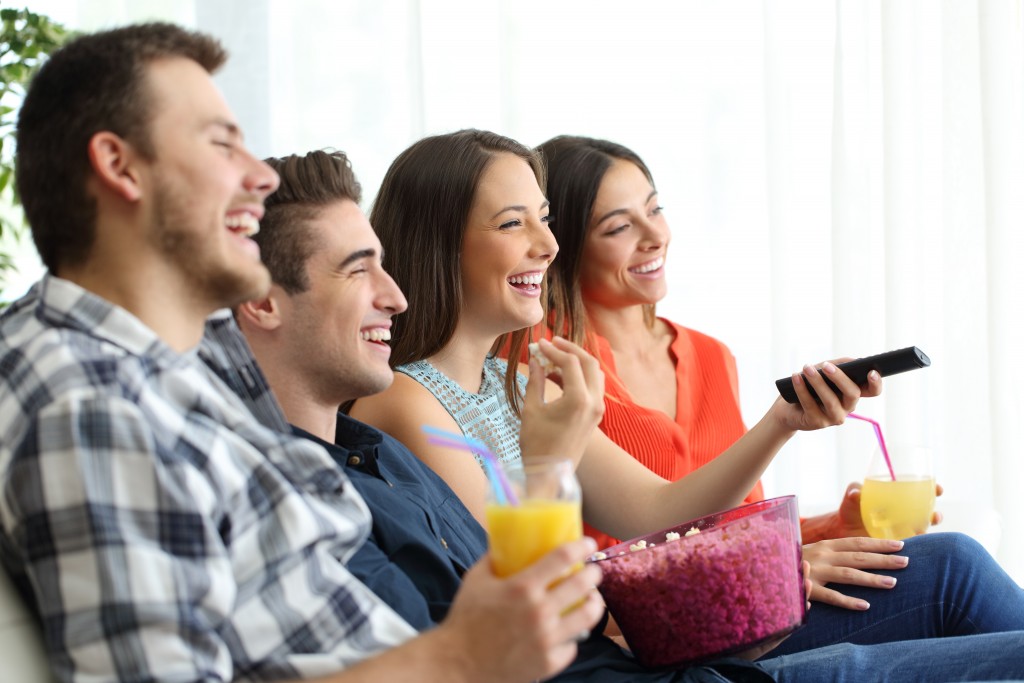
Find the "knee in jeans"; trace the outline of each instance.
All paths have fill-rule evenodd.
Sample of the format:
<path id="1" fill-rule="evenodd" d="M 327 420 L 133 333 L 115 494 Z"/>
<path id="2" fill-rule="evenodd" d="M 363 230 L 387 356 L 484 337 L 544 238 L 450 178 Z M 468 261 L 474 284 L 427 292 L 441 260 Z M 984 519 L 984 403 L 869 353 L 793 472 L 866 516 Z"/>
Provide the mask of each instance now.
<path id="1" fill-rule="evenodd" d="M 989 554 L 980 543 L 968 535 L 958 532 L 941 532 L 926 534 L 906 539 L 904 551 L 915 552 L 946 558 L 954 562 L 966 562 L 972 564 L 980 559 L 988 559 Z"/>

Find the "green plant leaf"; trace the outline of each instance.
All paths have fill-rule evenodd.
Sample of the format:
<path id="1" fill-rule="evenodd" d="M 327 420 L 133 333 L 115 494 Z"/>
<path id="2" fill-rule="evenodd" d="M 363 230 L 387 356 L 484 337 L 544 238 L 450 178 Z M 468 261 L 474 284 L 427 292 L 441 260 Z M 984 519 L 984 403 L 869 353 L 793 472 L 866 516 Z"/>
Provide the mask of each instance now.
<path id="1" fill-rule="evenodd" d="M 25 94 L 25 87 L 48 56 L 75 34 L 46 16 L 23 9 L 0 8 L 0 128 L 0 198 L 10 201 L 15 210 L 0 218 L 0 237 L 17 240 L 25 234 L 25 223 L 14 179 L 14 161 L 3 156 L 6 139 L 14 140 L 16 113 Z M 0 294 L 3 294 L 4 274 L 16 269 L 12 255 L 0 247 Z M 0 309 L 5 305 L 0 300 Z"/>

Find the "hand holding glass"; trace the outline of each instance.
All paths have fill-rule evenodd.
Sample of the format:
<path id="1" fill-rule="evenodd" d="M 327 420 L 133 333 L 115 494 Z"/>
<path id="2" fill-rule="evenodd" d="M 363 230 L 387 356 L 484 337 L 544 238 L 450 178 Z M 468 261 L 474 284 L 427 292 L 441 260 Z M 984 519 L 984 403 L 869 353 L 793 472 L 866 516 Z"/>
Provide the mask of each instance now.
<path id="1" fill-rule="evenodd" d="M 582 537 L 581 505 L 581 491 L 570 459 L 552 458 L 532 458 L 524 463 L 515 463 L 504 466 L 505 472 L 519 502 L 515 505 L 490 499 L 485 507 L 490 544 L 491 561 L 495 574 L 504 577 L 518 572 L 560 545 Z"/>
<path id="2" fill-rule="evenodd" d="M 896 446 L 888 450 L 896 477 L 894 481 L 880 450 L 876 449 L 863 485 L 860 502 L 862 521 L 871 537 L 897 540 L 925 533 L 930 525 L 935 499 L 935 480 L 931 470 L 930 453 L 927 448 L 916 446 Z"/>

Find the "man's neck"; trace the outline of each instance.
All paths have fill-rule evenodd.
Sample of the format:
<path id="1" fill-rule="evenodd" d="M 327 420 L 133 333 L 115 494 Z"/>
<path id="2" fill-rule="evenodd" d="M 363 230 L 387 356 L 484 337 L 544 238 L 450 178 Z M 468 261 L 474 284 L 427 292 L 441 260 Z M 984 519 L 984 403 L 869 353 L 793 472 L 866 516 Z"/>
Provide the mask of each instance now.
<path id="1" fill-rule="evenodd" d="M 155 332 L 158 337 L 176 351 L 183 352 L 195 347 L 202 339 L 206 317 L 216 308 L 202 304 L 190 297 L 184 288 L 169 287 L 157 278 L 132 278 L 109 267 L 93 262 L 81 266 L 61 269 L 59 276 L 126 310 Z"/>
<path id="2" fill-rule="evenodd" d="M 329 443 L 334 443 L 336 434 L 338 408 L 343 401 L 327 402 L 319 400 L 309 392 L 308 388 L 301 385 L 290 373 L 276 373 L 275 368 L 286 367 L 273 362 L 262 362 L 260 352 L 253 346 L 257 358 L 271 388 L 289 423 Z"/>

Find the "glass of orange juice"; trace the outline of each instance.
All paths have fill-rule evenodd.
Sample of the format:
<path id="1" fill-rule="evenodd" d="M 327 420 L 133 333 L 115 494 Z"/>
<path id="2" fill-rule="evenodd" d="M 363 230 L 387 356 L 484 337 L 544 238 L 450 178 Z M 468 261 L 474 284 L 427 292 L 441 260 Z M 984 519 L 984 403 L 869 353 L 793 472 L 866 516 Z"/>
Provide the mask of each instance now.
<path id="1" fill-rule="evenodd" d="M 515 505 L 489 498 L 486 507 L 486 516 L 490 545 L 491 563 L 496 574 L 503 577 L 516 573 L 560 545 L 581 538 L 582 532 L 580 487 L 570 459 L 554 457 L 535 457 L 527 461 L 503 466 L 518 501 Z"/>
<path id="2" fill-rule="evenodd" d="M 880 450 L 876 449 L 863 484 L 860 503 L 862 521 L 870 536 L 897 540 L 925 533 L 930 525 L 935 501 L 935 480 L 931 467 L 930 451 L 925 446 L 896 446 L 888 449 L 896 478 L 894 482 Z"/>

